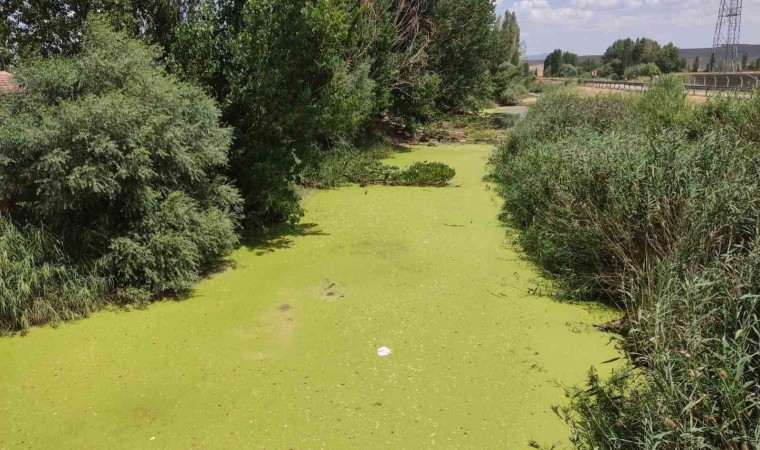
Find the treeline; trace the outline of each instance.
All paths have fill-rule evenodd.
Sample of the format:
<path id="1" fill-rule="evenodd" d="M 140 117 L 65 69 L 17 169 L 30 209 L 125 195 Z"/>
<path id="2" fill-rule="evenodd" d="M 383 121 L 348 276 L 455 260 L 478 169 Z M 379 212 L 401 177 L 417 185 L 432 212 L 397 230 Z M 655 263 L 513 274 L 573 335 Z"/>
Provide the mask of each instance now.
<path id="1" fill-rule="evenodd" d="M 568 52 L 563 52 L 558 49 L 548 55 L 544 63 L 544 76 L 575 77 L 581 76 L 590 77 L 592 71 L 597 71 L 598 76 L 606 78 L 619 79 L 632 79 L 642 76 L 652 77 L 662 74 L 684 71 L 688 64 L 687 59 L 679 57 L 679 48 L 670 43 L 662 47 L 657 41 L 646 38 L 641 38 L 634 40 L 628 38 L 617 40 L 607 48 L 600 62 L 589 58 L 579 61 L 578 55 Z"/>
<path id="2" fill-rule="evenodd" d="M 572 391 L 571 407 L 557 411 L 572 426 L 572 439 L 577 448 L 631 449 L 756 448 L 760 445 L 760 150 L 760 97 L 714 99 L 696 106 L 688 103 L 682 81 L 666 75 L 640 96 L 607 95 L 588 97 L 567 89 L 545 93 L 494 155 L 494 177 L 505 200 L 504 219 L 521 230 L 518 241 L 537 264 L 555 276 L 558 294 L 574 298 L 606 299 L 624 310 L 624 318 L 605 326 L 620 333 L 629 364 L 618 367 L 610 377 L 601 378 L 592 370 L 587 387 Z"/>
<path id="3" fill-rule="evenodd" d="M 754 62 L 750 61 L 748 53 L 743 53 L 740 62 L 736 61 L 737 66 L 735 67 L 739 70 L 750 71 L 756 71 L 760 70 L 760 57 L 756 58 Z M 730 67 L 726 67 L 726 62 L 722 60 L 716 61 L 715 54 L 712 54 L 707 63 L 705 70 L 708 72 L 724 72 L 731 69 Z M 692 63 L 692 72 L 698 72 L 700 67 L 700 62 L 698 56 Z"/>
<path id="4" fill-rule="evenodd" d="M 296 187 L 305 172 L 320 173 L 320 164 L 334 160 L 335 149 L 360 148 L 390 126 L 410 129 L 441 114 L 471 112 L 523 79 L 528 67 L 521 64 L 519 30 L 513 13 L 497 19 L 490 0 L 379 0 L 375 1 L 341 0 L 314 1 L 248 0 L 127 1 L 75 0 L 46 3 L 10 0 L 2 3 L 3 55 L 24 91 L 0 94 L 0 295 L 0 328 L 6 331 L 85 315 L 104 302 L 146 301 L 159 295 L 183 292 L 239 243 L 240 236 L 280 222 L 296 222 L 301 214 Z M 392 183 L 439 185 L 453 176 L 446 167 L 422 165 L 411 171 L 380 170 Z"/>

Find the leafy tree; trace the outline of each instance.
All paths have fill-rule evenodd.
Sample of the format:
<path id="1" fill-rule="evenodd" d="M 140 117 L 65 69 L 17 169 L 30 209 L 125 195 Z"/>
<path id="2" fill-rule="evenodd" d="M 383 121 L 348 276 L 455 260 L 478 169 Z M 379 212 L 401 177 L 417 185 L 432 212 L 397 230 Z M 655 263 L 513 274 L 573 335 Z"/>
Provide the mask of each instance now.
<path id="1" fill-rule="evenodd" d="M 743 53 L 741 61 L 741 68 L 744 70 L 748 69 L 749 65 L 749 58 L 747 52 Z"/>
<path id="2" fill-rule="evenodd" d="M 646 38 L 640 38 L 634 41 L 629 38 L 616 40 L 605 52 L 602 59 L 604 63 L 609 64 L 618 76 L 622 76 L 627 68 L 642 64 L 655 63 L 660 69 L 664 73 L 674 72 L 685 69 L 687 65 L 685 58 L 680 58 L 678 49 L 671 42 L 662 48 L 656 41 Z"/>
<path id="3" fill-rule="evenodd" d="M 9 28 L 8 37 L 8 44 L 14 53 L 31 54 L 39 54 L 45 56 L 64 54 L 71 55 L 80 50 L 87 17 L 93 14 L 106 15 L 111 25 L 132 35 L 145 37 L 150 42 L 159 44 L 166 48 L 171 44 L 176 27 L 189 15 L 193 12 L 197 0 L 5 0 L 4 10 Z"/>
<path id="4" fill-rule="evenodd" d="M 153 292 L 185 290 L 196 278 L 199 270 L 228 252 L 237 241 L 236 228 L 240 197 L 224 176 L 231 134 L 218 124 L 219 110 L 203 91 L 166 74 L 156 62 L 159 51 L 111 30 L 100 20 L 91 20 L 86 28 L 79 56 L 36 59 L 23 63 L 15 74 L 26 92 L 2 98 L 0 106 L 0 204 L 16 223 L 41 224 L 62 242 L 62 250 L 75 261 L 92 266 L 112 277 L 116 286 L 126 289 L 139 288 L 142 296 Z"/>
<path id="5" fill-rule="evenodd" d="M 655 62 L 662 72 L 665 73 L 678 72 L 681 68 L 681 61 L 679 58 L 679 49 L 671 43 L 669 43 L 661 48 L 658 53 Z"/>
<path id="6" fill-rule="evenodd" d="M 635 41 L 633 50 L 632 61 L 633 64 L 646 64 L 655 62 L 658 53 L 661 47 L 657 41 L 646 38 L 640 38 Z"/>
<path id="7" fill-rule="evenodd" d="M 544 64 L 544 73 L 548 76 L 555 75 L 559 74 L 560 65 L 562 64 L 562 50 L 556 48 L 553 52 L 549 53 L 546 58 Z"/>
<path id="8" fill-rule="evenodd" d="M 250 219 L 264 223 L 297 217 L 298 212 L 295 193 L 291 186 L 298 171 L 298 162 L 320 147 L 351 139 L 372 110 L 374 86 L 368 76 L 369 62 L 345 57 L 352 49 L 352 28 L 357 10 L 348 9 L 346 1 L 338 0 L 310 3 L 303 7 L 297 3 L 274 0 L 256 0 L 246 3 L 241 30 L 235 41 L 233 55 L 237 76 L 232 80 L 227 120 L 236 127 L 235 167 L 239 172 L 237 178 L 245 198 Z"/>
<path id="9" fill-rule="evenodd" d="M 591 59 L 592 58 L 586 58 L 585 60 L 581 61 L 579 66 L 582 71 L 585 72 L 590 72 L 594 70 L 597 70 L 600 66 L 599 62 Z"/>
<path id="10" fill-rule="evenodd" d="M 467 110 L 477 108 L 477 99 L 488 97 L 489 89 L 489 77 L 488 70 L 491 66 L 493 43 L 492 35 L 495 19 L 493 3 L 489 0 L 437 0 L 433 14 L 433 21 L 435 33 L 429 47 L 428 53 L 429 69 L 441 79 L 435 101 L 438 107 L 448 111 Z"/>
<path id="11" fill-rule="evenodd" d="M 699 72 L 700 66 L 700 59 L 698 55 L 693 61 L 691 71 L 697 73 L 695 72 Z"/>
<path id="12" fill-rule="evenodd" d="M 496 67 L 506 62 L 517 66 L 520 60 L 520 29 L 514 12 L 506 11 L 504 16 L 497 19 L 493 34 L 495 42 L 494 47 L 495 56 L 493 62 Z"/>
<path id="13" fill-rule="evenodd" d="M 574 66 L 578 65 L 578 56 L 577 54 L 567 51 L 562 53 L 561 60 L 561 64 L 570 65 Z"/>
<path id="14" fill-rule="evenodd" d="M 556 49 L 546 57 L 544 64 L 544 71 L 545 75 L 558 76 L 576 76 L 578 71 L 575 67 L 578 65 L 578 55 L 568 51 L 564 52 L 560 49 Z M 573 70 L 570 70 L 568 66 L 572 66 Z M 575 75 L 565 75 L 571 73 Z"/>
<path id="15" fill-rule="evenodd" d="M 605 63 L 609 63 L 614 71 L 618 76 L 622 76 L 626 68 L 632 65 L 635 65 L 634 56 L 634 51 L 635 43 L 629 38 L 616 40 L 610 47 L 608 47 L 603 55 L 602 60 Z"/>

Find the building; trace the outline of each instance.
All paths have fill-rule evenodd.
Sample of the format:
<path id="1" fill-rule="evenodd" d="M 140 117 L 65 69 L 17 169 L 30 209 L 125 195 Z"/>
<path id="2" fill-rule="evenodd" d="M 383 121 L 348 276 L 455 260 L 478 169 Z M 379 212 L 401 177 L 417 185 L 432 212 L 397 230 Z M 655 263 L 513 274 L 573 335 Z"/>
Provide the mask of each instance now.
<path id="1" fill-rule="evenodd" d="M 21 88 L 18 83 L 16 83 L 13 77 L 9 72 L 5 71 L 0 71 L 0 92 L 17 92 L 21 90 Z"/>

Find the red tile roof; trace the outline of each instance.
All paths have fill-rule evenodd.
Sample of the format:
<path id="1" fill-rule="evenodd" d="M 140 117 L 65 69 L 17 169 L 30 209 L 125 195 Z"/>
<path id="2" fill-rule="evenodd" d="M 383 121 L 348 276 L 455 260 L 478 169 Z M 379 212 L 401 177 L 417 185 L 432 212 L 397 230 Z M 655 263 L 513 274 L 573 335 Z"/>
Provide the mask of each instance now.
<path id="1" fill-rule="evenodd" d="M 12 75 L 8 72 L 4 71 L 0 71 L 0 92 L 4 91 L 5 92 L 17 92 L 21 90 L 21 88 L 14 80 Z"/>

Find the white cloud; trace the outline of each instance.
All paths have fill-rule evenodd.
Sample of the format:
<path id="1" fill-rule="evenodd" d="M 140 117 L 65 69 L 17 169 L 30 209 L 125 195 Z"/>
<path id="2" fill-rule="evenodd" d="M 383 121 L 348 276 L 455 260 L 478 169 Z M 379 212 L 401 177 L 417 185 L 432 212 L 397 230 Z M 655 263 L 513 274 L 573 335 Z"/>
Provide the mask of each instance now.
<path id="1" fill-rule="evenodd" d="M 571 3 L 575 6 L 582 9 L 602 9 L 625 8 L 630 9 L 639 7 L 643 4 L 641 0 L 571 0 Z"/>
<path id="2" fill-rule="evenodd" d="M 592 19 L 594 15 L 593 11 L 571 8 L 547 8 L 543 9 L 534 9 L 530 11 L 530 16 L 533 21 L 540 24 L 551 24 L 553 25 L 566 24 L 571 21 L 574 25 L 585 23 Z"/>
<path id="3" fill-rule="evenodd" d="M 547 0 L 522 0 L 515 3 L 515 10 L 530 11 L 536 9 L 548 9 L 549 7 Z"/>
<path id="4" fill-rule="evenodd" d="M 525 12 L 532 22 L 539 24 L 550 24 L 554 25 L 569 24 L 577 25 L 586 22 L 592 18 L 594 14 L 592 11 L 579 8 L 559 7 L 561 8 L 552 8 L 549 4 L 547 0 L 521 0 L 515 3 L 515 10 Z M 620 1 L 618 0 L 592 0 L 595 1 Z"/>

